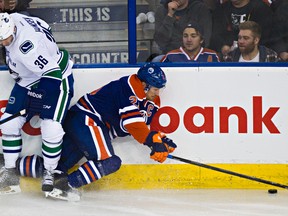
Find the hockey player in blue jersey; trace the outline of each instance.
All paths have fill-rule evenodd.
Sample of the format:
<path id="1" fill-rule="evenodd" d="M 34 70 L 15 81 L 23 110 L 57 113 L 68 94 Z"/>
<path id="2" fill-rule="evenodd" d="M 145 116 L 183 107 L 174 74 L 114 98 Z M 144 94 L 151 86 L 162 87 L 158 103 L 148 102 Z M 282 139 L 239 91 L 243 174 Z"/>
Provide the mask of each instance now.
<path id="1" fill-rule="evenodd" d="M 124 137 L 130 135 L 139 142 L 147 146 L 151 149 L 150 158 L 161 163 L 165 161 L 169 153 L 174 151 L 176 144 L 162 133 L 158 131 L 150 131 L 148 126 L 151 122 L 152 118 L 157 111 L 160 105 L 159 91 L 166 86 L 166 76 L 160 67 L 152 63 L 147 63 L 139 69 L 137 73 L 129 76 L 125 76 L 81 97 L 75 105 L 70 108 L 64 123 L 65 136 L 64 137 L 62 155 L 57 168 L 66 174 L 80 159 L 84 157 L 88 160 L 66 178 L 71 186 L 77 188 L 91 183 L 105 176 L 117 171 L 121 165 L 121 159 L 114 152 L 111 140 L 117 137 Z M 38 173 L 37 176 L 41 176 L 41 158 L 35 155 L 21 158 L 18 162 L 18 168 L 22 176 L 32 176 L 32 173 Z M 51 197 L 62 199 L 66 192 L 61 189 L 50 194 Z"/>

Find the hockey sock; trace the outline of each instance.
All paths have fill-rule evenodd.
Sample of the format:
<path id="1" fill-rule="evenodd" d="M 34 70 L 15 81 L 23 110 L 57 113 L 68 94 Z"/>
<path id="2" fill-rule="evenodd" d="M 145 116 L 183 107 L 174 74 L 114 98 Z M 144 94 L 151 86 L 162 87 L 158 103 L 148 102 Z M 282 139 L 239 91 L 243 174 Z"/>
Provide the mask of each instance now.
<path id="1" fill-rule="evenodd" d="M 5 166 L 7 168 L 15 168 L 16 164 L 15 163 L 21 152 L 22 148 L 22 139 L 20 135 L 4 135 L 3 133 L 2 140 L 3 152 L 4 156 Z"/>
<path id="2" fill-rule="evenodd" d="M 62 145 L 62 139 L 60 142 L 56 143 L 48 143 L 47 141 L 43 140 L 42 141 L 42 153 L 44 161 L 44 165 L 45 169 L 50 170 L 56 169 L 59 160 L 60 160 Z"/>
<path id="3" fill-rule="evenodd" d="M 43 173 L 43 158 L 37 155 L 33 155 L 29 156 L 26 156 L 18 159 L 16 163 L 16 168 L 19 173 L 21 176 L 37 178 L 42 177 Z"/>

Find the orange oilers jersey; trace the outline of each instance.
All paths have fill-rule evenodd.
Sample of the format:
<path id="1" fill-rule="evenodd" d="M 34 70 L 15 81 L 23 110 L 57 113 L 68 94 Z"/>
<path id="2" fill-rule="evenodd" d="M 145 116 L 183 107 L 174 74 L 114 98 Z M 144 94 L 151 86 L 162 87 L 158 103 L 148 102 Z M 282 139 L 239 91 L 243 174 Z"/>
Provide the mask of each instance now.
<path id="1" fill-rule="evenodd" d="M 201 47 L 200 51 L 196 54 L 193 58 L 189 56 L 189 55 L 181 46 L 179 49 L 173 50 L 167 53 L 161 60 L 161 62 L 218 62 L 220 61 L 218 56 L 216 52 L 213 50 Z"/>

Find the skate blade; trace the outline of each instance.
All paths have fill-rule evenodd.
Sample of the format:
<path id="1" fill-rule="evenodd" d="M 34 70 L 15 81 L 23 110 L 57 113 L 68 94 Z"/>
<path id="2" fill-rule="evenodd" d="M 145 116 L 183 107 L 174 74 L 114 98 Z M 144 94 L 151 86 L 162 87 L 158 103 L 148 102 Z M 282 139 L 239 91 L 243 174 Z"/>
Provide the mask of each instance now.
<path id="1" fill-rule="evenodd" d="M 5 195 L 16 194 L 21 192 L 21 189 L 19 185 L 14 185 L 12 186 L 8 186 L 0 190 L 0 195 Z"/>
<path id="2" fill-rule="evenodd" d="M 48 198 L 52 198 L 53 199 L 67 201 L 71 202 L 75 202 L 80 201 L 81 197 L 79 193 L 75 191 L 76 192 L 67 192 L 69 193 L 63 192 L 63 191 L 56 188 L 54 188 L 51 192 L 45 192 L 46 197 Z M 47 193 L 47 196 L 46 194 Z"/>

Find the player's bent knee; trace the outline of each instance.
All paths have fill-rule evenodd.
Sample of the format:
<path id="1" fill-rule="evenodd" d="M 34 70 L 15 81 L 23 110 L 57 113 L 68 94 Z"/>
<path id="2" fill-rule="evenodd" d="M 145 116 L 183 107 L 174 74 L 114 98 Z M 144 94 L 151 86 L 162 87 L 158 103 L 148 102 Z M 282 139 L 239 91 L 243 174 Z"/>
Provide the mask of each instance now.
<path id="1" fill-rule="evenodd" d="M 115 172 L 120 168 L 122 162 L 120 158 L 118 156 L 114 155 L 113 156 L 104 160 L 90 160 L 81 165 L 76 171 L 68 175 L 68 180 L 71 186 L 77 188 L 81 187 L 81 186 L 89 184 L 105 176 Z"/>
<path id="2" fill-rule="evenodd" d="M 121 166 L 122 161 L 121 160 L 117 155 L 114 155 L 111 157 L 101 161 L 98 161 L 96 162 L 101 164 L 101 166 L 97 166 L 102 176 L 104 176 L 108 175 L 117 171 Z"/>
<path id="3" fill-rule="evenodd" d="M 41 123 L 41 129 L 42 139 L 47 141 L 51 143 L 57 143 L 61 141 L 63 137 L 65 132 L 64 131 L 61 124 L 59 122 L 49 119 L 43 119 Z"/>
<path id="4" fill-rule="evenodd" d="M 1 125 L 1 128 L 2 134 L 7 135 L 20 135 L 21 129 L 23 126 L 26 120 L 25 117 L 20 116 L 18 117 L 13 119 L 9 121 L 4 124 Z M 11 116 L 11 114 L 5 113 L 1 116 L 1 119 L 6 119 L 6 118 Z"/>

